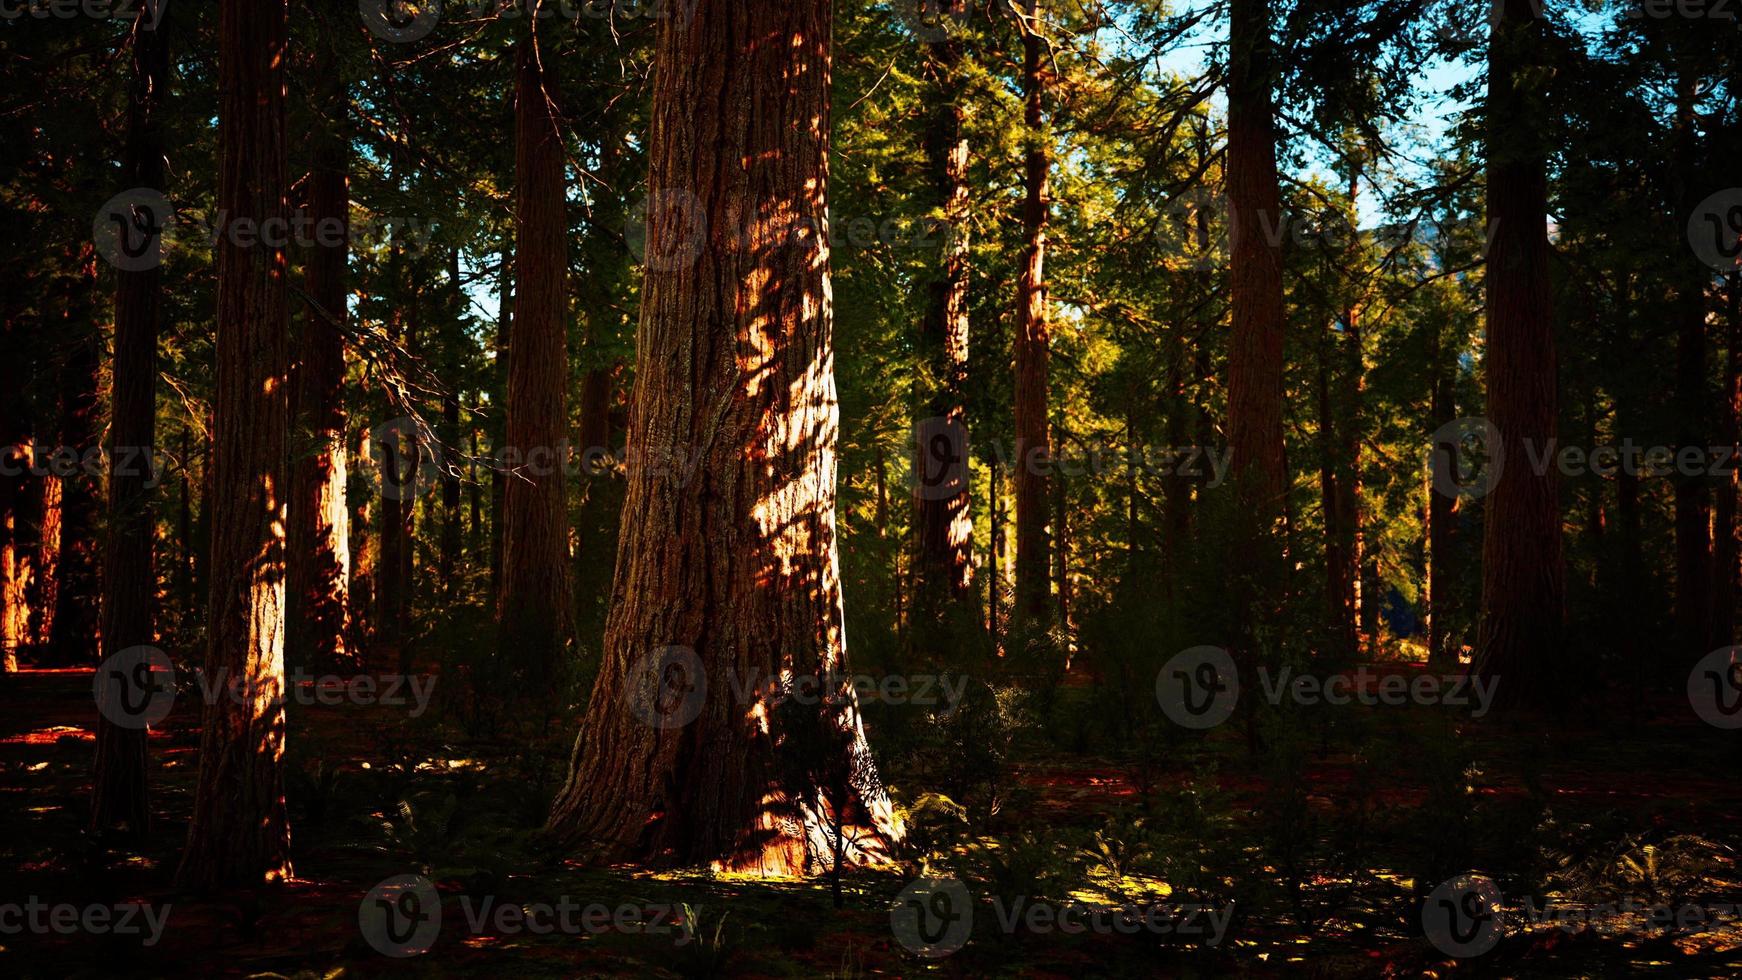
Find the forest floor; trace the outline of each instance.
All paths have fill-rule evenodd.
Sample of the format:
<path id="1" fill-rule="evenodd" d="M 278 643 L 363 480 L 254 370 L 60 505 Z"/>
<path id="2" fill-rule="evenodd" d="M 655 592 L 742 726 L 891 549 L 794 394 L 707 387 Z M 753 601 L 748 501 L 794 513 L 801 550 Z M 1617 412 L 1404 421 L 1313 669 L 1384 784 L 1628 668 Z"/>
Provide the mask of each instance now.
<path id="1" fill-rule="evenodd" d="M 409 721 L 404 707 L 294 705 L 290 775 L 295 879 L 259 895 L 192 897 L 170 887 L 190 808 L 198 734 L 197 701 L 184 697 L 151 736 L 155 829 L 142 851 L 84 831 L 95 730 L 90 671 L 30 671 L 0 679 L 0 973 L 9 976 L 871 976 L 1295 975 L 1742 976 L 1742 873 L 1734 863 L 1742 837 L 1742 733 L 1708 727 L 1668 700 L 1620 715 L 1598 698 L 1556 723 L 1459 722 L 1457 753 L 1436 750 L 1443 719 L 1381 707 L 1357 708 L 1360 732 L 1317 728 L 1308 743 L 1251 750 L 1238 725 L 1149 753 L 1100 753 L 1033 738 L 1012 753 L 990 802 L 934 847 L 928 874 L 963 876 L 977 897 L 970 941 L 952 954 L 924 958 L 897 940 L 890 911 L 921 866 L 848 874 L 841 909 L 834 908 L 826 878 L 774 881 L 720 875 L 577 867 L 538 848 L 536 832 L 572 722 L 530 748 L 524 739 L 466 737 L 450 725 Z M 1448 872 L 1472 868 L 1496 877 L 1510 913 L 1501 940 L 1483 956 L 1460 960 L 1435 949 L 1420 927 L 1423 896 Z M 1071 933 L 1030 917 L 1005 927 L 1012 904 L 1001 893 L 1107 906 L 1194 900 L 1227 917 L 1220 941 L 1095 927 Z M 398 958 L 381 954 L 360 929 L 360 906 L 378 882 L 403 874 L 424 874 L 440 892 L 440 930 L 427 954 Z M 158 941 L 102 930 L 14 929 L 4 906 L 47 908 L 143 903 L 163 917 Z M 588 926 L 539 935 L 495 910 L 564 900 L 579 904 Z M 1525 921 L 1525 896 L 1553 896 L 1579 923 L 1559 926 Z M 1697 910 L 1698 920 L 1665 930 L 1643 921 L 1654 906 Z M 884 766 L 897 800 L 916 806 L 905 762 Z M 1302 764 L 1280 776 L 1276 758 L 1293 754 Z M 1061 703 L 1090 697 L 1082 685 L 1065 688 Z"/>

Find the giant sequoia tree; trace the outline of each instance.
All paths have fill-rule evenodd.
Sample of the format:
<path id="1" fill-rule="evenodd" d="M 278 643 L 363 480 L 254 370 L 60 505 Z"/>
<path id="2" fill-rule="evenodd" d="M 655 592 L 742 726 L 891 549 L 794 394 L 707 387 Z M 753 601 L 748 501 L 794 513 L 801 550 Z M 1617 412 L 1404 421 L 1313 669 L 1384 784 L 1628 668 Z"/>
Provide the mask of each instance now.
<path id="1" fill-rule="evenodd" d="M 206 677 L 223 687 L 203 708 L 198 777 L 188 844 L 177 878 L 185 887 L 214 888 L 281 879 L 289 875 L 289 830 L 284 799 L 284 526 L 288 485 L 289 357 L 286 250 L 260 234 L 263 229 L 286 226 L 285 76 L 287 0 L 224 0 L 220 12 L 219 210 L 227 223 L 217 237 L 217 369 L 213 407 L 212 503 Z"/>
<path id="2" fill-rule="evenodd" d="M 827 0 L 700 0 L 692 17 L 660 22 L 650 154 L 648 250 L 629 437 L 632 454 L 604 662 L 548 829 L 575 847 L 620 858 L 782 873 L 880 855 L 895 827 L 848 688 L 832 708 L 772 696 L 767 682 L 787 674 L 831 683 L 846 671 L 846 648 L 836 542 L 835 490 L 839 411 L 835 386 L 827 215 L 831 6 Z M 516 363 L 525 354 L 516 326 Z M 828 779 L 794 778 L 823 770 Z"/>
<path id="3" fill-rule="evenodd" d="M 1511 700 L 1551 701 L 1569 679 L 1554 674 L 1563 665 L 1560 648 L 1564 593 L 1559 494 L 1554 467 L 1536 467 L 1532 461 L 1553 446 L 1556 429 L 1558 386 L 1546 221 L 1547 189 L 1542 73 L 1529 70 L 1541 48 L 1542 18 L 1531 0 L 1504 0 L 1490 38 L 1488 99 L 1486 104 L 1488 229 L 1486 374 L 1489 418 L 1501 441 L 1496 481 L 1485 503 L 1481 620 L 1476 668 L 1483 677 L 1501 679 L 1501 697 Z"/>

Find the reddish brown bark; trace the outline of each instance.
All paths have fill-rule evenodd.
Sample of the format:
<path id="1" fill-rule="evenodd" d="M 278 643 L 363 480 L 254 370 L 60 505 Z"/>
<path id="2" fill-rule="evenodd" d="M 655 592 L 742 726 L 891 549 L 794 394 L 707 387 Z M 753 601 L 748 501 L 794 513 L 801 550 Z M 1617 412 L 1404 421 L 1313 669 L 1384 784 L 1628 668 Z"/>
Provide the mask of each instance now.
<path id="1" fill-rule="evenodd" d="M 505 661 L 523 668 L 527 681 L 546 691 L 569 640 L 572 623 L 570 608 L 568 530 L 565 488 L 568 272 L 563 138 L 548 82 L 555 60 L 530 41 L 522 41 L 517 54 L 516 111 L 516 276 L 511 355 L 508 368 L 505 444 L 511 468 L 505 479 L 503 565 L 497 617 L 499 650 Z"/>
<path id="2" fill-rule="evenodd" d="M 350 553 L 346 486 L 348 462 L 344 440 L 346 419 L 341 401 L 346 371 L 344 325 L 347 321 L 348 205 L 349 147 L 346 92 L 331 50 L 313 66 L 322 130 L 315 136 L 314 162 L 308 179 L 309 215 L 317 236 L 307 255 L 304 275 L 308 298 L 299 337 L 293 397 L 299 447 L 293 464 L 288 533 L 288 659 L 293 665 L 324 668 L 348 660 Z"/>
<path id="3" fill-rule="evenodd" d="M 115 298 L 115 335 L 111 374 L 111 425 L 109 459 L 109 529 L 102 582 L 101 633 L 104 658 L 131 647 L 154 644 L 153 605 L 156 584 L 153 563 L 156 359 L 161 271 L 156 265 L 141 271 L 118 271 Z M 170 81 L 170 63 L 163 21 L 148 26 L 143 19 L 135 27 L 132 44 L 132 77 L 124 166 L 129 186 L 165 190 L 161 119 Z M 115 726 L 99 712 L 90 827 L 99 831 L 122 823 L 138 838 L 147 835 L 150 821 L 145 730 Z"/>
<path id="4" fill-rule="evenodd" d="M 1014 392 L 1015 462 L 1014 470 L 1016 539 L 1014 612 L 1032 625 L 1045 625 L 1052 619 L 1049 525 L 1049 418 L 1048 414 L 1049 332 L 1045 271 L 1046 231 L 1050 208 L 1049 171 L 1050 146 L 1045 113 L 1047 77 L 1039 0 L 1028 0 L 1024 30 L 1023 86 L 1027 148 L 1025 159 L 1022 264 L 1018 289 L 1016 334 L 1014 340 L 1015 383 Z"/>
<path id="5" fill-rule="evenodd" d="M 219 695 L 204 706 L 198 778 L 187 847 L 177 878 L 179 886 L 203 889 L 251 886 L 289 876 L 289 829 L 284 800 L 284 525 L 288 484 L 289 374 L 288 316 L 285 250 L 236 234 L 224 234 L 217 243 L 217 373 L 214 387 L 210 580 L 205 667 L 209 680 L 235 686 L 235 696 Z M 222 0 L 219 25 L 220 145 L 218 208 L 230 221 L 287 221 L 285 125 L 286 0 Z"/>
<path id="6" fill-rule="evenodd" d="M 708 220 L 696 253 L 685 248 L 686 222 L 665 208 L 652 208 L 629 440 L 631 451 L 624 525 L 600 676 L 548 829 L 598 856 L 784 874 L 833 864 L 838 843 L 852 862 L 882 857 L 895 826 L 862 733 L 850 687 L 830 711 L 738 692 L 786 672 L 813 677 L 847 670 L 834 515 L 838 405 L 834 380 L 827 216 L 831 10 L 827 0 L 704 0 L 691 18 L 661 21 L 650 149 L 653 199 L 693 199 Z M 673 647 L 694 651 L 693 673 L 695 720 L 642 684 L 650 656 Z M 795 767 L 832 774 L 814 786 L 791 777 Z"/>
<path id="7" fill-rule="evenodd" d="M 1674 513 L 1676 568 L 1675 616 L 1681 656 L 1674 663 L 1691 662 L 1708 651 L 1711 626 L 1712 576 L 1711 480 L 1705 473 L 1678 473 L 1674 481 Z M 1712 444 L 1707 414 L 1710 403 L 1706 360 L 1707 292 L 1711 270 L 1692 254 L 1685 256 L 1675 309 L 1677 324 L 1675 404 L 1678 445 L 1703 450 Z M 1675 195 L 1672 204 L 1683 228 L 1699 197 L 1696 168 L 1696 79 L 1686 70 L 1677 78 L 1673 157 Z"/>
<path id="8" fill-rule="evenodd" d="M 1557 475 L 1553 467 L 1534 468 L 1530 454 L 1546 452 L 1556 435 L 1557 377 L 1546 227 L 1547 187 L 1540 94 L 1528 89 L 1540 40 L 1539 16 L 1530 0 L 1503 0 L 1504 8 L 1494 28 L 1489 58 L 1487 207 L 1491 238 L 1486 270 L 1488 416 L 1502 440 L 1502 474 L 1485 500 L 1482 607 L 1476 667 L 1481 676 L 1500 681 L 1497 697 L 1504 702 L 1557 702 L 1567 688 L 1561 644 L 1564 609 L 1564 577 Z"/>
<path id="9" fill-rule="evenodd" d="M 968 144 L 963 132 L 961 43 L 946 33 L 927 45 L 927 70 L 934 93 L 925 144 L 943 226 L 938 230 L 941 250 L 920 332 L 921 369 L 916 473 L 915 506 L 914 618 L 921 633 L 938 626 L 952 608 L 972 596 L 972 528 L 965 401 L 969 340 L 967 299 L 969 264 L 968 186 L 967 182 Z M 940 21 L 946 23 L 959 12 L 954 1 L 940 3 Z"/>
<path id="10" fill-rule="evenodd" d="M 1283 515 L 1287 484 L 1283 431 L 1283 354 L 1285 329 L 1280 240 L 1283 227 L 1276 159 L 1273 111 L 1274 58 L 1269 0 L 1231 0 L 1228 93 L 1228 153 L 1226 170 L 1229 217 L 1232 328 L 1228 372 L 1228 416 L 1232 476 L 1245 515 L 1256 535 L 1270 533 Z"/>

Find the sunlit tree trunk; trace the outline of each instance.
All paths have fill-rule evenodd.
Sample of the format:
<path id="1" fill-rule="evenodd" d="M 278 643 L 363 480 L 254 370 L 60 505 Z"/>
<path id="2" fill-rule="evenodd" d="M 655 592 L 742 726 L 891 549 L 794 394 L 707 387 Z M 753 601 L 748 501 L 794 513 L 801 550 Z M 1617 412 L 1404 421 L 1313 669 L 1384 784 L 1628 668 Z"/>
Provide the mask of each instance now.
<path id="1" fill-rule="evenodd" d="M 558 838 L 606 857 L 783 874 L 830 866 L 839 843 L 850 862 L 883 856 L 894 829 L 893 816 L 863 736 L 851 687 L 832 706 L 774 701 L 758 685 L 782 675 L 841 677 L 847 669 L 834 516 L 839 411 L 834 376 L 827 215 L 831 9 L 828 0 L 701 0 L 692 17 L 663 20 L 657 44 L 649 193 L 654 201 L 690 202 L 705 221 L 685 219 L 686 207 L 652 207 L 629 439 L 631 455 L 624 522 L 602 669 L 548 828 Z M 795 764 L 849 790 L 836 794 L 790 776 Z M 844 843 L 828 830 L 838 823 L 849 830 Z M 689 479 L 673 459 L 696 467 Z"/>
<path id="2" fill-rule="evenodd" d="M 942 223 L 937 233 L 941 249 L 920 331 L 921 374 L 915 472 L 926 479 L 915 487 L 917 553 L 915 558 L 914 621 L 922 643 L 934 644 L 944 637 L 935 632 L 947 616 L 972 596 L 972 528 L 964 388 L 967 375 L 969 328 L 967 301 L 969 267 L 968 182 L 968 144 L 963 132 L 961 43 L 946 32 L 928 45 L 926 64 L 933 90 L 925 145 Z M 954 0 L 939 4 L 939 24 L 947 24 L 959 13 Z"/>
<path id="3" fill-rule="evenodd" d="M 236 697 L 218 696 L 204 707 L 200 759 L 188 844 L 177 878 L 179 886 L 200 889 L 253 885 L 289 876 L 289 829 L 284 800 L 284 528 L 288 474 L 289 360 L 286 267 L 284 249 L 257 243 L 245 248 L 228 235 L 217 243 L 218 278 L 210 578 L 205 667 L 209 679 L 238 685 Z M 222 0 L 219 29 L 219 210 L 231 221 L 287 221 L 285 117 L 286 0 Z"/>
<path id="4" fill-rule="evenodd" d="M 1025 104 L 1026 149 L 1022 222 L 1023 240 L 1014 345 L 1015 383 L 1014 395 L 1015 449 L 1016 597 L 1014 613 L 1031 624 L 1045 624 L 1051 621 L 1048 462 L 1049 444 L 1048 387 L 1049 337 L 1047 288 L 1044 268 L 1050 200 L 1049 179 L 1050 149 L 1045 110 L 1047 83 L 1046 48 L 1039 0 L 1028 0 L 1023 33 L 1024 48 L 1023 89 Z"/>
<path id="5" fill-rule="evenodd" d="M 1546 224 L 1547 187 L 1540 92 L 1531 90 L 1542 28 L 1532 0 L 1503 0 L 1503 11 L 1493 29 L 1489 59 L 1487 208 L 1491 232 L 1486 277 L 1488 416 L 1503 443 L 1503 471 L 1485 502 L 1482 604 L 1477 670 L 1484 678 L 1501 679 L 1497 697 L 1503 701 L 1544 703 L 1558 700 L 1566 686 L 1562 647 L 1564 581 L 1557 474 L 1551 466 L 1537 472 L 1530 455 L 1546 451 L 1556 435 L 1557 374 Z"/>
<path id="6" fill-rule="evenodd" d="M 441 445 L 435 449 L 439 459 L 442 514 L 438 555 L 438 577 L 443 601 L 450 600 L 455 595 L 457 570 L 462 538 L 462 498 L 460 474 L 460 375 L 463 322 L 466 301 L 461 283 L 459 248 L 449 251 L 448 278 L 448 302 L 442 324 L 441 353 L 447 369 L 441 398 L 442 412 Z"/>
<path id="7" fill-rule="evenodd" d="M 514 264 L 511 246 L 505 245 L 501 252 L 498 285 L 498 311 L 497 330 L 494 344 L 495 356 L 492 366 L 491 444 L 494 462 L 491 474 L 490 561 L 490 596 L 499 595 L 501 572 L 504 523 L 503 514 L 506 475 L 505 470 L 506 400 L 512 318 L 513 274 Z"/>
<path id="8" fill-rule="evenodd" d="M 314 76 L 321 130 L 315 134 L 314 164 L 308 178 L 309 216 L 315 227 L 314 243 L 306 258 L 305 279 L 308 297 L 299 338 L 293 393 L 298 451 L 294 457 L 288 531 L 288 660 L 297 667 L 328 667 L 348 659 L 350 552 L 346 493 L 347 459 L 342 398 L 345 375 L 345 339 L 342 327 L 347 320 L 348 204 L 349 144 L 346 95 L 336 58 L 330 50 L 315 63 Z"/>
<path id="9" fill-rule="evenodd" d="M 153 567 L 156 349 L 159 321 L 161 269 L 156 265 L 139 271 L 118 271 L 115 296 L 115 335 L 111 371 L 111 406 L 109 512 L 101 611 L 102 654 L 106 657 L 130 647 L 154 644 L 153 605 L 156 582 Z M 131 91 L 123 169 L 128 186 L 165 190 L 161 120 L 170 81 L 170 60 L 162 21 L 148 27 L 142 19 L 133 35 Z M 90 826 L 98 831 L 123 823 L 136 838 L 149 831 L 146 731 L 114 725 L 99 711 Z"/>
<path id="10" fill-rule="evenodd" d="M 523 40 L 517 52 L 516 119 L 516 276 L 511 356 L 508 369 L 506 446 L 511 458 L 505 485 L 503 570 L 498 600 L 498 648 L 505 661 L 523 668 L 533 683 L 548 683 L 559 663 L 571 630 L 568 529 L 565 489 L 568 282 L 565 201 L 565 153 L 550 80 L 555 60 L 552 53 Z"/>

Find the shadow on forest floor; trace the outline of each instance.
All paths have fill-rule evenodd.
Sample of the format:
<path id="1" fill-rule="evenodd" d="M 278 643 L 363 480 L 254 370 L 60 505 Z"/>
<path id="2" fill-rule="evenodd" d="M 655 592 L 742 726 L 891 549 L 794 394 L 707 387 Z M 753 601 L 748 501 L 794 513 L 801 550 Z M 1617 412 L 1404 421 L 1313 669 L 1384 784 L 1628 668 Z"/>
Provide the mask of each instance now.
<path id="1" fill-rule="evenodd" d="M 1741 886 L 1735 860 L 1742 805 L 1737 734 L 1707 727 L 1667 703 L 1622 733 L 1599 703 L 1564 724 L 1456 721 L 1457 751 L 1445 749 L 1445 719 L 1411 709 L 1361 708 L 1360 733 L 1314 729 L 1251 754 L 1233 724 L 1211 736 L 1167 737 L 1145 763 L 1129 752 L 1068 751 L 1041 736 L 1028 739 L 995 801 L 977 807 L 911 790 L 927 779 L 914 753 L 894 754 L 884 771 L 915 832 L 903 868 L 850 873 L 845 909 L 832 908 L 826 877 L 792 881 L 576 867 L 542 847 L 537 830 L 572 728 L 538 740 L 470 739 L 430 715 L 410 719 L 404 708 L 294 705 L 289 784 L 297 878 L 283 889 L 200 900 L 174 892 L 168 883 L 186 830 L 197 741 L 197 698 L 185 697 L 151 738 L 156 832 L 141 852 L 83 831 L 95 726 L 88 671 L 30 671 L 0 679 L 0 906 L 19 906 L 0 939 L 0 966 L 12 976 L 151 975 L 873 976 L 1307 974 L 1325 976 L 1446 974 L 1735 976 L 1742 973 Z M 1430 945 L 1421 928 L 1422 901 L 1440 880 L 1473 869 L 1495 879 L 1508 910 L 1500 939 L 1483 956 L 1459 961 Z M 379 881 L 421 874 L 440 894 L 431 952 L 401 959 L 382 954 L 360 927 L 359 907 Z M 919 875 L 960 880 L 973 902 L 971 939 L 953 954 L 923 957 L 899 941 L 891 913 Z M 1073 904 L 1105 909 L 1195 905 L 1226 920 L 1221 940 L 1097 925 L 1072 933 L 1033 909 Z M 160 940 L 55 925 L 53 907 L 127 904 L 167 911 Z M 573 922 L 539 935 L 513 909 L 561 908 L 566 898 Z M 1677 929 L 1656 928 L 1644 920 L 1658 906 L 1701 913 Z M 1552 900 L 1563 926 L 1525 920 Z M 28 926 L 31 904 L 48 927 Z"/>

